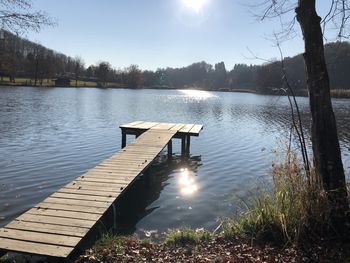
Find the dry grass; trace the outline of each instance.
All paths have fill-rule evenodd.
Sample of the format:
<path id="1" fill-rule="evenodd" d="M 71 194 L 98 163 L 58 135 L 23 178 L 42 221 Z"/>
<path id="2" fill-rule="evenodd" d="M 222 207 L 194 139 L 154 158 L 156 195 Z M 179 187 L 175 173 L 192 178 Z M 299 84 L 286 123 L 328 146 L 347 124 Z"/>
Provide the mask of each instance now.
<path id="1" fill-rule="evenodd" d="M 326 194 L 318 184 L 313 170 L 309 176 L 297 161 L 297 157 L 294 153 L 288 152 L 281 162 L 273 165 L 272 173 L 273 181 L 273 189 L 258 189 L 258 194 L 251 194 L 248 201 L 245 202 L 245 211 L 236 218 L 227 220 L 223 224 L 224 229 L 223 234 L 227 237 L 239 237 L 253 241 L 265 241 L 277 243 L 277 244 L 296 243 L 307 238 L 313 238 L 320 237 L 330 226 L 330 219 L 331 205 Z"/>
<path id="2" fill-rule="evenodd" d="M 198 229 L 196 230 L 188 228 L 183 228 L 185 229 L 176 229 L 172 230 L 168 233 L 167 234 L 165 240 L 165 244 L 184 245 L 189 244 L 195 244 L 206 241 L 210 240 L 212 236 L 212 234 L 208 231 L 202 229 Z"/>
<path id="3" fill-rule="evenodd" d="M 335 90 L 331 90 L 331 96 L 335 98 L 350 98 L 350 89 L 333 89 Z"/>

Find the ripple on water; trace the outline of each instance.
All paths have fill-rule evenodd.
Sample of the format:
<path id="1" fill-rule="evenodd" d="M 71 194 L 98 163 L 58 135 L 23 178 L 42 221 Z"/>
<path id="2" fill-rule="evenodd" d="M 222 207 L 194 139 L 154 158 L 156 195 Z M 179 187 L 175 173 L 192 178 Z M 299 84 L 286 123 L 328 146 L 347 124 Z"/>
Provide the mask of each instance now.
<path id="1" fill-rule="evenodd" d="M 214 228 L 218 225 L 218 217 L 226 217 L 238 211 L 239 196 L 244 196 L 250 188 L 267 179 L 275 154 L 271 151 L 277 146 L 283 149 L 290 127 L 290 116 L 287 99 L 283 97 L 263 96 L 253 94 L 166 90 L 88 89 L 68 89 L 62 88 L 48 89 L 16 87 L 7 88 L 0 89 L 0 157 L 0 227 L 84 172 L 91 168 L 120 149 L 120 133 L 118 129 L 119 124 L 137 120 L 161 121 L 179 123 L 200 123 L 204 125 L 204 129 L 199 138 L 193 138 L 191 145 L 191 157 L 187 162 L 175 157 L 172 162 L 162 162 L 166 156 L 159 158 L 159 162 L 152 166 L 147 176 L 142 176 L 130 190 L 126 203 L 120 205 L 121 217 L 119 221 L 123 230 L 130 232 L 157 229 L 161 232 L 171 228 L 184 226 Z M 350 120 L 350 105 L 347 100 L 334 100 L 345 167 L 348 178 L 350 169 L 350 128 L 348 124 Z M 309 134 L 309 121 L 307 98 L 298 98 L 306 133 Z M 180 153 L 180 140 L 174 140 L 174 151 Z M 128 142 L 133 139 L 129 135 Z"/>

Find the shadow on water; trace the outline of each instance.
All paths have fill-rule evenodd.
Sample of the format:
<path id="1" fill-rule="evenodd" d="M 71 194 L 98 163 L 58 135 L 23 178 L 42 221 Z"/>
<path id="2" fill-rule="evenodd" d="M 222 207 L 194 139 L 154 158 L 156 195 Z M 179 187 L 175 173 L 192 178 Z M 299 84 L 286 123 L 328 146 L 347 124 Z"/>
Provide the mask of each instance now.
<path id="1" fill-rule="evenodd" d="M 150 207 L 152 203 L 160 197 L 162 191 L 169 183 L 169 179 L 173 177 L 173 174 L 177 174 L 181 170 L 186 169 L 195 173 L 201 164 L 201 156 L 191 156 L 188 158 L 184 159 L 179 156 L 175 155 L 169 160 L 166 155 L 160 155 L 148 169 L 145 173 L 140 175 L 131 186 L 127 189 L 125 193 L 119 197 L 114 205 L 110 208 L 108 210 L 102 218 L 90 232 L 88 236 L 80 246 L 80 250 L 92 245 L 103 233 L 112 233 L 118 235 L 131 235 L 135 233 L 137 223 L 155 210 L 159 208 L 159 206 Z"/>
<path id="2" fill-rule="evenodd" d="M 160 206 L 150 207 L 151 204 L 159 198 L 162 191 L 168 184 L 168 181 L 172 175 L 178 170 L 185 168 L 195 172 L 200 164 L 201 158 L 200 156 L 192 156 L 188 159 L 183 159 L 179 156 L 174 156 L 169 161 L 165 155 L 159 156 L 155 163 L 147 170 L 145 174 L 141 175 L 125 194 L 118 199 L 116 206 L 116 222 L 110 218 L 105 220 L 107 228 L 118 234 L 133 234 L 136 230 L 136 225 L 140 220 L 148 215 L 158 208 Z"/>

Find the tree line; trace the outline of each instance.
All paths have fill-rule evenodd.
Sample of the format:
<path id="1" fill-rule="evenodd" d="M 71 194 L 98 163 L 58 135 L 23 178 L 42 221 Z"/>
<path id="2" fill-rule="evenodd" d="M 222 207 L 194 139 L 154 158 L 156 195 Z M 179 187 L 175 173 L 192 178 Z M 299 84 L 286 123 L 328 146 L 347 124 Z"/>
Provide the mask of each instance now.
<path id="1" fill-rule="evenodd" d="M 94 81 L 100 86 L 121 85 L 133 88 L 142 87 L 187 88 L 198 88 L 208 90 L 249 90 L 264 94 L 279 93 L 284 85 L 281 61 L 273 61 L 260 65 L 235 64 L 232 70 L 226 70 L 224 62 L 220 62 L 214 65 L 202 61 L 180 68 L 160 68 L 154 71 L 148 70 L 143 71 L 135 64 L 123 69 L 114 68 L 108 61 L 101 61 L 93 65 L 86 67 L 82 58 L 78 56 L 74 58 L 55 51 L 6 31 L 4 37 L 0 42 L 0 76 L 2 82 L 4 77 L 8 77 L 13 83 L 18 78 L 28 78 L 28 85 L 41 85 L 44 79 L 52 79 L 62 77 L 77 81 Z M 346 42 L 336 42 L 325 45 L 325 53 L 332 89 L 350 89 L 350 44 Z M 297 55 L 293 57 L 286 57 L 283 62 L 289 83 L 297 93 L 305 90 L 306 85 L 304 64 L 302 55 Z"/>

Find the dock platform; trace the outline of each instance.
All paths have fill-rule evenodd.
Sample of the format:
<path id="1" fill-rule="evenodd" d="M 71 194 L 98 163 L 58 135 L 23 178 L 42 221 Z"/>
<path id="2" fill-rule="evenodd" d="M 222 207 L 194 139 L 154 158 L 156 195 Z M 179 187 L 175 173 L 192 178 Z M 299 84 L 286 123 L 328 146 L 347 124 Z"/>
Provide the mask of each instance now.
<path id="1" fill-rule="evenodd" d="M 203 125 L 195 124 L 190 124 L 168 123 L 163 123 L 140 121 L 137 121 L 126 124 L 120 126 L 122 134 L 122 139 L 121 148 L 125 147 L 126 143 L 126 135 L 134 135 L 137 137 L 144 132 L 150 129 L 161 130 L 165 130 L 176 131 L 173 137 L 181 139 L 181 154 L 184 156 L 188 155 L 190 151 L 190 147 L 191 137 L 194 136 L 198 137 L 200 132 L 203 128 Z M 171 155 L 172 153 L 172 145 L 171 140 L 168 146 L 168 154 Z"/>
<path id="2" fill-rule="evenodd" d="M 132 184 L 137 177 L 144 172 L 162 150 L 167 146 L 169 157 L 172 153 L 172 138 L 182 138 L 182 154 L 189 154 L 190 136 L 198 136 L 203 127 L 202 125 L 188 124 L 159 123 L 140 121 L 136 121 L 120 126 L 122 133 L 122 149 L 115 154 L 73 181 L 64 186 L 41 202 L 0 229 L 0 251 L 25 253 L 60 258 L 68 258 L 107 211 Z M 136 135 L 136 139 L 126 146 L 126 136 L 130 134 Z"/>

